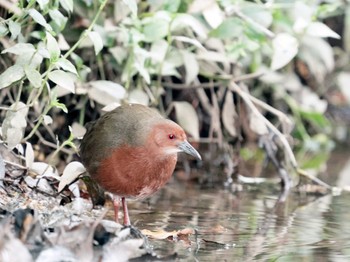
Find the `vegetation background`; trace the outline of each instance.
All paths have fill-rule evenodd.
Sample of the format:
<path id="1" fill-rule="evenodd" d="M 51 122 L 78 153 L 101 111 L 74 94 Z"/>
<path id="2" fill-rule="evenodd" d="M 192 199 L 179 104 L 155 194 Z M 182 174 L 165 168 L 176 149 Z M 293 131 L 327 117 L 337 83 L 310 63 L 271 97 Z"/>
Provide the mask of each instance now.
<path id="1" fill-rule="evenodd" d="M 14 153 L 14 158 L 2 160 L 2 167 L 6 163 L 6 173 L 14 169 L 29 170 L 31 179 L 25 180 L 28 185 L 39 185 L 38 181 L 45 176 L 49 180 L 60 181 L 59 172 L 75 173 L 81 170 L 79 164 L 71 165 L 67 171 L 67 164 L 77 159 L 78 138 L 83 135 L 85 123 L 124 102 L 135 102 L 157 107 L 163 114 L 176 120 L 187 132 L 192 140 L 213 146 L 223 152 L 215 163 L 212 153 L 204 154 L 204 163 L 225 164 L 226 176 L 231 176 L 239 156 L 247 160 L 264 159 L 263 154 L 258 154 L 256 149 L 239 145 L 260 142 L 262 148 L 272 159 L 277 158 L 279 151 L 285 152 L 280 160 L 287 167 L 301 167 L 319 170 L 333 145 L 332 139 L 346 141 L 350 114 L 347 106 L 350 99 L 349 83 L 350 17 L 350 3 L 340 0 L 318 1 L 302 0 L 298 1 L 188 0 L 150 0 L 146 1 L 128 0 L 53 0 L 1 0 L 0 5 L 0 117 L 2 142 Z M 51 185 L 43 183 L 41 191 L 52 191 Z M 5 177 L 5 168 L 0 174 Z"/>

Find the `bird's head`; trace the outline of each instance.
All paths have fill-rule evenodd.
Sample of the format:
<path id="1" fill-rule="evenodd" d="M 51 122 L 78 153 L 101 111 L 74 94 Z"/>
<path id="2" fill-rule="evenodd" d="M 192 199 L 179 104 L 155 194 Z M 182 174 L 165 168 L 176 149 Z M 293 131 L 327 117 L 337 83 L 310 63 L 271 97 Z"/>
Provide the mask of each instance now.
<path id="1" fill-rule="evenodd" d="M 157 147 L 159 147 L 166 155 L 170 155 L 174 154 L 178 152 L 184 152 L 188 154 L 193 156 L 201 161 L 201 156 L 193 146 L 187 141 L 187 137 L 183 129 L 179 125 L 174 122 L 170 120 L 165 120 L 160 123 L 157 123 L 153 128 L 151 134 Z"/>

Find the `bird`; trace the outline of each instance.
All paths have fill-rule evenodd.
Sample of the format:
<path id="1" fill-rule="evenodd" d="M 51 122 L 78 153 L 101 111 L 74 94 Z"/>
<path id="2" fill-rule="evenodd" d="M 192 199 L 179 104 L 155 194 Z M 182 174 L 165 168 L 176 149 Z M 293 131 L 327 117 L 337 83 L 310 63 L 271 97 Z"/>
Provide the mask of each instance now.
<path id="1" fill-rule="evenodd" d="M 177 152 L 184 152 L 201 161 L 200 153 L 188 142 L 185 131 L 177 123 L 165 118 L 155 109 L 139 104 L 131 104 L 122 105 L 106 113 L 96 120 L 85 125 L 87 130 L 80 143 L 80 154 L 82 162 L 93 181 L 112 195 L 115 219 L 118 224 L 118 213 L 121 200 L 124 215 L 123 222 L 125 226 L 131 226 L 126 199 L 142 199 L 152 195 L 164 186 L 172 176 L 177 160 Z"/>

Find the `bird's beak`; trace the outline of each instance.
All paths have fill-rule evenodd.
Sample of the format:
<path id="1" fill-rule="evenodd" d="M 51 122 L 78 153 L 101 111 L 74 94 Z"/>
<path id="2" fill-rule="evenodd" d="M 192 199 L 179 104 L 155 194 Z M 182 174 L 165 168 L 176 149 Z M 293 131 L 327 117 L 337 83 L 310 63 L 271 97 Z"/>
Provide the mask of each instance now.
<path id="1" fill-rule="evenodd" d="M 186 140 L 178 144 L 178 148 L 182 151 L 190 155 L 191 155 L 200 160 L 202 159 L 200 155 L 194 147 Z"/>

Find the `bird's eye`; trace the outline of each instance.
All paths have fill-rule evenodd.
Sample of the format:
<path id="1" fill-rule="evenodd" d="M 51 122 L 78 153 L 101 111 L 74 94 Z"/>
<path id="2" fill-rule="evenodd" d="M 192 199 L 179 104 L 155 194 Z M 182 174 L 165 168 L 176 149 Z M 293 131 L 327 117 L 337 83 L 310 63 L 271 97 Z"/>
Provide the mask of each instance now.
<path id="1" fill-rule="evenodd" d="M 170 133 L 168 137 L 170 138 L 168 139 L 174 139 L 175 137 L 175 135 L 171 134 Z"/>

